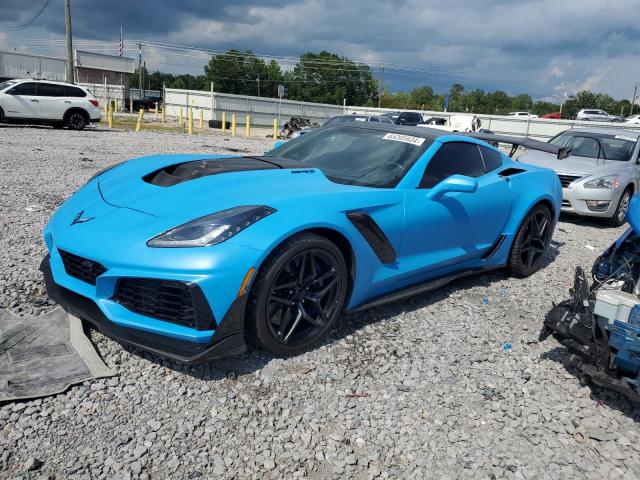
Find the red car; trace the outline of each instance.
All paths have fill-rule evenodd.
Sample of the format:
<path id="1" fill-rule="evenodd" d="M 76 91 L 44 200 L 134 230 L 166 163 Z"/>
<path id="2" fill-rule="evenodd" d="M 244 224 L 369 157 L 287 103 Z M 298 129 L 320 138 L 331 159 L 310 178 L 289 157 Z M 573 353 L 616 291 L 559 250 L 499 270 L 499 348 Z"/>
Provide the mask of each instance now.
<path id="1" fill-rule="evenodd" d="M 552 119 L 561 119 L 561 113 L 559 112 L 553 112 L 551 113 L 546 114 L 542 116 L 541 117 L 541 118 Z"/>

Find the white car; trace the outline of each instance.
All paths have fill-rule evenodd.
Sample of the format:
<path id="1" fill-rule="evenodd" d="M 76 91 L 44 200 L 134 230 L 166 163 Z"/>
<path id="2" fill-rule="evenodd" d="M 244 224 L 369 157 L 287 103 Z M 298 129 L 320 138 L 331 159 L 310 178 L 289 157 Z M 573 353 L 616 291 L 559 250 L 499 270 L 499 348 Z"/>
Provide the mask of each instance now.
<path id="1" fill-rule="evenodd" d="M 621 120 L 618 116 L 611 115 L 604 111 L 599 109 L 582 109 L 577 113 L 576 118 L 577 120 L 588 121 L 613 122 L 617 122 Z"/>
<path id="2" fill-rule="evenodd" d="M 635 114 L 628 117 L 626 117 L 623 123 L 628 124 L 633 124 L 637 125 L 640 124 L 640 114 Z"/>
<path id="3" fill-rule="evenodd" d="M 528 112 L 512 112 L 508 113 L 508 117 L 509 116 L 526 119 L 531 118 L 538 118 L 538 115 L 532 114 Z"/>
<path id="4" fill-rule="evenodd" d="M 83 130 L 88 124 L 100 121 L 102 112 L 99 108 L 99 103 L 87 89 L 70 83 L 38 80 L 18 79 L 20 80 L 10 80 L 0 83 L 0 123 L 45 124 L 58 128 L 67 127 L 74 130 Z"/>

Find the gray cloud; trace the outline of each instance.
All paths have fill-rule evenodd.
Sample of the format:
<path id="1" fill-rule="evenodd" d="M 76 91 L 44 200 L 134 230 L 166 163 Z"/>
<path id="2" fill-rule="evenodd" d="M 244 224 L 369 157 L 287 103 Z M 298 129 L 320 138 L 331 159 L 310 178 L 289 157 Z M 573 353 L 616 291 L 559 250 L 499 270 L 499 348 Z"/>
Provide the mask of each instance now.
<path id="1" fill-rule="evenodd" d="M 639 10 L 640 0 L 565 0 L 561 3 L 554 0 L 477 0 L 472 3 L 464 0 L 399 0 L 394 2 L 367 0 L 331 0 L 275 1 L 237 0 L 233 2 L 185 0 L 179 2 L 142 0 L 136 2 L 76 0 L 74 4 L 74 34 L 78 39 L 115 41 L 122 23 L 128 38 L 145 39 L 217 49 L 236 48 L 280 56 L 297 56 L 304 51 L 330 50 L 360 60 L 386 63 L 385 80 L 395 89 L 428 83 L 443 91 L 456 81 L 470 88 L 503 89 L 511 93 L 527 92 L 540 97 L 552 95 L 565 84 L 571 89 L 587 87 L 625 97 L 640 74 L 640 27 L 633 14 Z M 2 27 L 23 23 L 42 5 L 42 0 L 3 0 L 0 10 L 0 31 L 5 31 L 7 44 L 23 42 L 36 32 L 54 37 L 64 34 L 63 1 L 55 0 L 34 26 L 36 30 L 13 34 Z M 194 54 L 178 56 L 149 48 L 149 62 L 163 69 L 198 71 L 203 61 Z M 410 65 L 421 68 L 394 68 L 393 65 Z"/>

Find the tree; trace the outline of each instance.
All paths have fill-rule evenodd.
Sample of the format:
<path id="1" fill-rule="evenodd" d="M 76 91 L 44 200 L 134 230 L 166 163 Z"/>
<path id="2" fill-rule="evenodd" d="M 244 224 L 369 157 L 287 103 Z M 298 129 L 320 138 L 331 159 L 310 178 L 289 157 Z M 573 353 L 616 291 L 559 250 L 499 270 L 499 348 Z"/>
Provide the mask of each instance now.
<path id="1" fill-rule="evenodd" d="M 216 91 L 224 93 L 251 95 L 273 96 L 273 84 L 280 81 L 282 75 L 279 65 L 273 60 L 267 66 L 264 61 L 250 51 L 242 52 L 232 49 L 225 53 L 214 55 L 204 69 L 206 82 L 213 82 Z"/>
<path id="2" fill-rule="evenodd" d="M 341 104 L 345 98 L 349 105 L 364 105 L 370 100 L 375 103 L 377 99 L 377 83 L 368 66 L 358 65 L 347 58 L 325 51 L 316 54 L 308 52 L 301 55 L 291 74 L 285 76 L 285 83 L 288 83 L 290 98 L 300 100 L 322 103 Z"/>

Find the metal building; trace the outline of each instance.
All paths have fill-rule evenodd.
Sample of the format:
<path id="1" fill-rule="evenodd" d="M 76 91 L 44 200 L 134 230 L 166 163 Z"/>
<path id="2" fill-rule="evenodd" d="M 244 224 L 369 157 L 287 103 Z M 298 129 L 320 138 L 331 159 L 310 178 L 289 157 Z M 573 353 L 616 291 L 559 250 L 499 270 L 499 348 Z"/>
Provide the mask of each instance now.
<path id="1" fill-rule="evenodd" d="M 26 78 L 45 79 L 61 81 L 66 81 L 66 61 L 62 59 L 16 52 L 0 51 L 0 79 L 15 78 Z"/>

